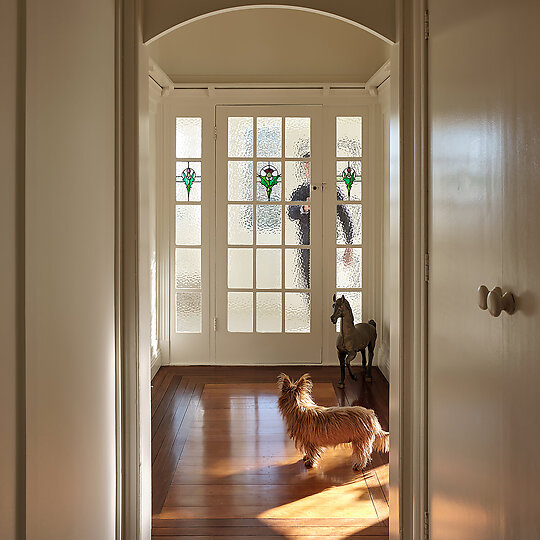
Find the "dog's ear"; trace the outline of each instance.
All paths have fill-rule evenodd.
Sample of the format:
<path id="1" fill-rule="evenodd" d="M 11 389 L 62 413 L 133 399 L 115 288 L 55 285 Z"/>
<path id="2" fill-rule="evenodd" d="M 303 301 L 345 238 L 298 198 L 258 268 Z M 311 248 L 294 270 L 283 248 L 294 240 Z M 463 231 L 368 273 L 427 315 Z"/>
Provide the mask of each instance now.
<path id="1" fill-rule="evenodd" d="M 333 297 L 333 302 L 336 302 L 336 295 L 334 292 Z"/>
<path id="2" fill-rule="evenodd" d="M 309 373 L 305 373 L 307 374 L 302 375 L 298 381 L 297 380 L 296 385 L 299 389 L 303 389 L 307 391 L 311 392 L 313 385 L 311 377 Z"/>
<path id="3" fill-rule="evenodd" d="M 290 390 L 293 385 L 291 380 L 288 375 L 284 373 L 280 373 L 278 377 L 278 387 L 281 392 L 286 392 Z"/>

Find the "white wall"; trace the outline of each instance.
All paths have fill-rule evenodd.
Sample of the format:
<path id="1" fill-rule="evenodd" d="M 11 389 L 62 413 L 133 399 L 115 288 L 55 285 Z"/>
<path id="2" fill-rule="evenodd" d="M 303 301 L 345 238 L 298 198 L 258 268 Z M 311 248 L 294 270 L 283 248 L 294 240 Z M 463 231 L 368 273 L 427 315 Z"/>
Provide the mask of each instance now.
<path id="1" fill-rule="evenodd" d="M 115 69 L 115 1 L 109 0 L 83 1 L 27 0 L 27 155 L 26 166 L 27 408 L 27 524 L 29 540 L 68 539 L 108 540 L 115 537 L 115 392 L 114 273 Z"/>
<path id="2" fill-rule="evenodd" d="M 392 42 L 395 37 L 395 4 L 393 0 L 334 0 L 330 3 L 326 0 L 279 0 L 271 2 L 261 2 L 260 5 L 278 5 L 303 7 L 334 14 L 366 26 Z M 172 28 L 193 18 L 200 17 L 218 10 L 234 8 L 240 6 L 252 6 L 254 2 L 242 0 L 207 0 L 203 2 L 180 2 L 176 0 L 144 0 L 144 25 L 143 38 L 147 41 Z M 274 40 L 282 34 L 279 29 L 275 29 Z M 198 42 L 192 45 L 196 47 Z"/>
<path id="3" fill-rule="evenodd" d="M 390 278 L 390 84 L 389 78 L 379 87 L 380 119 L 380 124 L 382 128 L 382 136 L 380 140 L 382 146 L 380 154 L 382 158 L 382 180 L 383 184 L 382 195 L 383 199 L 382 206 L 383 213 L 381 222 L 382 258 L 381 271 L 382 289 L 382 318 L 379 330 L 378 353 L 378 364 L 388 381 L 390 376 L 390 293 L 391 289 Z"/>
<path id="4" fill-rule="evenodd" d="M 17 277 L 16 255 L 17 249 L 16 216 L 17 164 L 16 146 L 17 123 L 17 46 L 18 32 L 16 0 L 6 0 L 2 5 L 2 16 L 0 20 L 0 71 L 2 75 L 2 83 L 0 87 L 0 141 L 1 186 L 0 203 L 0 244 L 2 252 L 0 259 L 0 344 L 1 348 L 0 407 L 0 539 L 11 540 L 15 539 L 16 473 L 17 462 L 16 457 L 17 426 L 16 421 L 16 387 L 17 347 L 16 307 Z"/>
<path id="5" fill-rule="evenodd" d="M 390 45 L 367 31 L 328 16 L 295 10 L 262 8 L 229 12 L 199 20 L 177 29 L 152 42 L 148 47 L 150 55 L 175 82 L 355 82 L 365 83 L 390 56 Z"/>

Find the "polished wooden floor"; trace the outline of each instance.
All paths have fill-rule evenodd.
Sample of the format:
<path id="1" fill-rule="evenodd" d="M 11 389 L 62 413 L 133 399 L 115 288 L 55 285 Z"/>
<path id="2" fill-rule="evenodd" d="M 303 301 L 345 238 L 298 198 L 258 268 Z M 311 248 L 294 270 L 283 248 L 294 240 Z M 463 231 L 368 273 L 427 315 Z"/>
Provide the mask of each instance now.
<path id="1" fill-rule="evenodd" d="M 372 462 L 362 473 L 352 472 L 351 448 L 329 449 L 318 468 L 306 471 L 299 453 L 287 436 L 277 408 L 276 377 L 281 370 L 295 377 L 309 370 L 313 377 L 315 401 L 323 405 L 362 405 L 375 410 L 384 429 L 388 429 L 388 384 L 378 369 L 374 369 L 373 383 L 347 381 L 345 390 L 336 389 L 339 367 L 161 367 L 152 382 L 153 538 L 238 539 L 273 538 L 375 539 L 388 537 L 388 455 L 374 454 Z"/>

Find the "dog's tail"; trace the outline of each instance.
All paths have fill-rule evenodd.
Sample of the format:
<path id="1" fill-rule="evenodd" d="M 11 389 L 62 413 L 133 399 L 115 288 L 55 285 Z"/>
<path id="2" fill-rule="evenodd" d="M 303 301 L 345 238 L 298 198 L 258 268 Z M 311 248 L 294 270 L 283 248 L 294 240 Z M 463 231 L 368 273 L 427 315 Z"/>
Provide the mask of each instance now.
<path id="1" fill-rule="evenodd" d="M 372 319 L 371 318 L 368 322 L 368 324 L 372 325 L 375 329 L 376 327 L 376 322 Z"/>
<path id="2" fill-rule="evenodd" d="M 380 452 L 389 453 L 389 433 L 384 431 L 382 429 L 376 434 L 373 448 L 375 452 Z"/>

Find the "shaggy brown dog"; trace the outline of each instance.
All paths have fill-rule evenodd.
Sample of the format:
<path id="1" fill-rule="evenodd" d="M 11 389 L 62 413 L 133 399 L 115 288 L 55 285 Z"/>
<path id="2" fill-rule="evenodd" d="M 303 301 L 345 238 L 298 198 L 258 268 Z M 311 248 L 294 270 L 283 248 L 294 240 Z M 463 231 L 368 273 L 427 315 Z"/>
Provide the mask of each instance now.
<path id="1" fill-rule="evenodd" d="M 353 470 L 361 470 L 369 463 L 373 450 L 380 452 L 389 452 L 389 433 L 382 430 L 374 411 L 360 406 L 338 407 L 328 407 L 318 406 L 311 397 L 312 382 L 309 374 L 305 374 L 295 383 L 285 374 L 281 373 L 278 377 L 278 384 L 281 394 L 278 400 L 279 410 L 286 423 L 288 435 L 294 440 L 296 448 L 305 453 L 303 459 L 306 467 L 310 468 L 316 465 L 323 453 L 325 447 L 332 447 L 347 443 L 352 443 L 354 463 Z"/>

